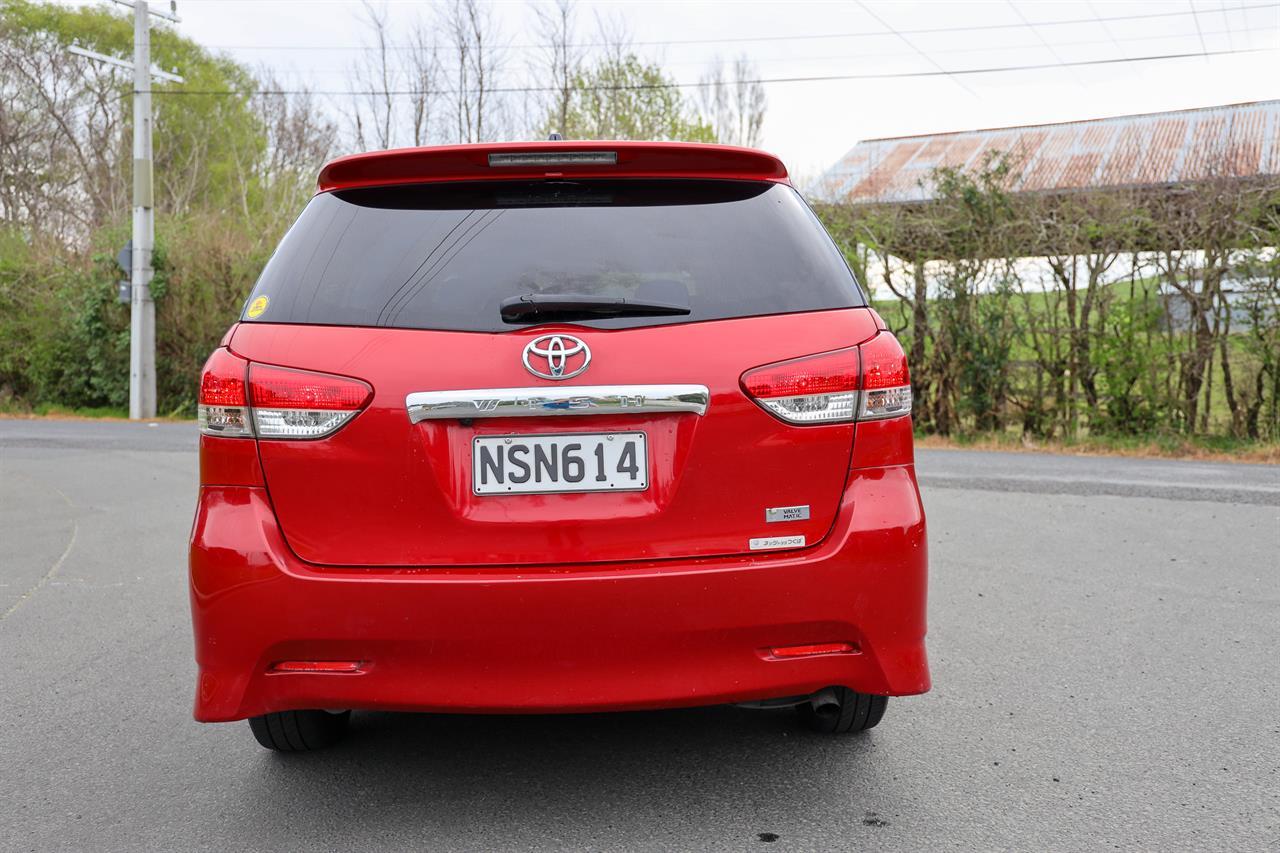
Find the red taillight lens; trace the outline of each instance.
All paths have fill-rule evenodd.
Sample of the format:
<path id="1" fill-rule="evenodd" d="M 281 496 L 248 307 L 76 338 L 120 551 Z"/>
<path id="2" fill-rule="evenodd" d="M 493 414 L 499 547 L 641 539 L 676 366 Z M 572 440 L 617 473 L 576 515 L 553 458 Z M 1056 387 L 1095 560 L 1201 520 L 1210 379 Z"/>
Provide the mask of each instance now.
<path id="1" fill-rule="evenodd" d="M 316 410 L 348 410 L 361 408 L 368 399 L 372 389 L 362 381 L 345 377 L 255 364 L 251 371 L 252 402 L 254 406 Z"/>
<path id="2" fill-rule="evenodd" d="M 882 332 L 859 347 L 862 358 L 862 386 L 863 390 L 908 386 L 910 382 L 906 356 L 895 336 L 886 332 Z"/>
<path id="3" fill-rule="evenodd" d="M 858 420 L 885 419 L 910 414 L 912 402 L 912 393 L 906 356 L 896 337 L 887 332 L 881 332 L 877 336 L 860 346 L 862 365 L 862 392 L 858 415 Z"/>
<path id="4" fill-rule="evenodd" d="M 743 375 L 742 382 L 747 391 L 757 398 L 771 398 L 835 393 L 858 389 L 858 360 L 856 347 L 784 361 L 754 369 Z"/>
<path id="5" fill-rule="evenodd" d="M 849 422 L 854 420 L 890 418 L 911 413 L 911 391 L 905 354 L 895 337 L 887 332 L 881 332 L 865 344 L 763 366 L 745 372 L 740 380 L 746 393 L 774 415 L 790 423 L 807 424 Z"/>
<path id="6" fill-rule="evenodd" d="M 742 375 L 741 382 L 745 391 L 771 413 L 788 422 L 801 424 L 846 421 L 853 420 L 857 401 L 859 360 L 856 346 L 776 363 L 753 369 Z"/>
<path id="7" fill-rule="evenodd" d="M 243 437 L 253 435 L 248 415 L 246 383 L 247 361 L 233 354 L 225 348 L 219 348 L 212 353 L 205 365 L 201 376 L 198 400 L 198 421 L 200 431 L 205 434 L 228 437 Z"/>
<path id="8" fill-rule="evenodd" d="M 363 381 L 348 377 L 263 365 L 253 364 L 249 373 L 249 392 L 253 409 L 254 423 L 259 438 L 275 438 L 314 439 L 331 435 L 364 407 L 372 395 L 372 388 Z"/>
<path id="9" fill-rule="evenodd" d="M 249 362 L 236 356 L 223 347 L 214 351 L 207 361 L 202 374 L 198 402 L 205 405 L 222 406 L 243 406 L 247 405 L 246 388 L 246 372 Z"/>

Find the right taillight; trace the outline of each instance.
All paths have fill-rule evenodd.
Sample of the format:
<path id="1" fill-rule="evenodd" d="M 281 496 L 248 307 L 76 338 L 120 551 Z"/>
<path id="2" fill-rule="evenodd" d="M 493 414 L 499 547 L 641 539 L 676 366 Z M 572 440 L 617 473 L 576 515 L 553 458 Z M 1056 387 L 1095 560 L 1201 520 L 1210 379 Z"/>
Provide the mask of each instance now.
<path id="1" fill-rule="evenodd" d="M 911 392 L 905 354 L 893 334 L 882 332 L 865 344 L 762 366 L 748 371 L 741 378 L 742 387 L 757 403 L 782 420 L 796 424 L 820 424 L 891 418 L 910 414 Z"/>

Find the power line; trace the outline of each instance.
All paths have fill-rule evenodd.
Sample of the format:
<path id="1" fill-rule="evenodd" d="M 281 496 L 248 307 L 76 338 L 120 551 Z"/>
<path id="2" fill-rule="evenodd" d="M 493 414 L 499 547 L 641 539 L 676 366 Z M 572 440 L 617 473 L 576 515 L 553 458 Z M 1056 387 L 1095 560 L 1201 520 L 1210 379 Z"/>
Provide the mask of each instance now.
<path id="1" fill-rule="evenodd" d="M 958 75 L 973 75 L 1112 65 L 1200 58 L 1207 57 L 1275 52 L 1280 48 L 1248 48 L 1241 49 L 1100 59 L 939 71 L 897 72 L 778 77 L 763 77 L 739 82 L 743 84 L 775 84 L 864 80 L 929 78 Z M 357 95 L 410 96 L 458 95 L 456 89 L 416 89 L 394 90 L 359 89 L 338 90 L 276 89 L 271 90 L 233 89 L 218 90 L 156 89 L 151 93 L 163 96 L 203 95 L 218 96 L 267 96 L 290 95 L 344 96 Z M 583 91 L 632 91 L 658 89 L 705 88 L 716 84 L 712 81 L 682 82 L 582 87 Z M 560 91 L 556 86 L 510 86 L 489 88 L 486 92 L 494 94 L 543 93 Z"/>
<path id="2" fill-rule="evenodd" d="M 1016 29 L 1025 28 L 1029 23 L 978 24 L 955 27 L 919 28 L 880 32 L 859 31 L 855 32 L 808 34 L 638 41 L 628 42 L 627 46 L 637 47 L 817 40 L 826 39 L 869 38 L 902 35 L 942 34 Z M 1030 22 L 1034 27 L 1044 27 L 1184 17 L 1195 14 L 1194 9 L 1186 11 L 1173 11 L 1100 17 L 1096 15 L 1089 17 Z M 205 47 L 227 50 L 348 51 L 377 51 L 378 47 L 347 45 L 260 45 L 210 44 Z M 1221 11 L 1247 11 L 1280 7 L 1279 2 L 1223 6 Z M 494 47 L 506 49 L 545 49 L 547 45 L 539 43 L 515 43 Z M 574 48 L 597 48 L 614 46 L 605 42 L 584 42 L 567 45 Z M 414 50 L 412 45 L 390 45 L 390 50 Z"/>
<path id="3" fill-rule="evenodd" d="M 877 21 L 880 25 L 894 34 L 913 51 L 927 61 L 937 70 L 946 74 L 958 85 L 975 97 L 979 97 L 973 89 L 958 79 L 944 68 L 931 56 L 922 50 L 902 33 L 893 29 L 889 24 L 873 11 L 861 0 L 857 0 L 857 5 L 867 14 Z"/>
<path id="4" fill-rule="evenodd" d="M 1220 0 L 1219 10 L 1222 15 L 1224 23 L 1227 29 L 1227 33 L 1228 47 L 1234 48 L 1234 40 L 1229 16 L 1226 13 L 1225 0 Z"/>
<path id="5" fill-rule="evenodd" d="M 1039 40 L 1042 45 L 1059 64 L 1064 64 L 1065 60 L 1043 36 L 1036 27 L 1036 26 L 1029 21 L 1014 2 L 1014 0 L 1006 0 L 1007 4 L 1014 13 L 1033 35 Z M 1078 84 L 1084 85 L 1078 75 L 1073 71 L 1072 76 Z"/>
<path id="6" fill-rule="evenodd" d="M 1056 42 L 1053 46 L 1058 49 L 1111 44 L 1123 52 L 1124 46 L 1121 42 L 1129 43 L 1163 41 L 1168 42 L 1195 38 L 1195 33 L 1185 32 L 1181 33 L 1164 33 L 1152 35 L 1115 37 L 1109 34 L 1107 39 L 1086 39 Z M 989 54 L 1031 50 L 1045 47 L 1043 41 L 1035 44 L 1026 43 L 947 48 L 942 48 L 930 51 L 932 56 L 984 53 Z M 849 54 L 834 54 L 806 55 L 798 57 L 793 55 L 777 56 L 752 56 L 746 57 L 754 64 L 786 63 L 791 64 L 839 61 L 849 59 Z M 866 52 L 860 51 L 856 58 L 867 60 L 898 59 L 917 55 L 907 51 Z M 307 67 L 306 75 L 339 75 L 350 78 L 351 66 L 335 67 Z M 705 60 L 681 60 L 663 63 L 668 68 L 691 66 L 705 67 Z M 1279 25 L 1253 28 L 1251 34 L 1273 33 L 1280 30 Z M 1227 36 L 1228 30 L 1205 30 L 1204 36 Z"/>
<path id="7" fill-rule="evenodd" d="M 1099 14 L 1093 4 L 1092 0 L 1086 0 L 1086 4 L 1094 19 L 1099 25 L 1107 36 L 1116 47 L 1123 50 L 1123 47 L 1107 25 L 1105 21 Z M 1228 46 L 1234 48 L 1234 44 Z"/>
<path id="8" fill-rule="evenodd" d="M 1195 24 L 1196 30 L 1203 53 L 1208 50 L 1204 38 L 1203 32 L 1201 29 L 1198 17 L 1192 0 L 1188 0 L 1188 5 L 1190 9 L 1193 20 Z"/>

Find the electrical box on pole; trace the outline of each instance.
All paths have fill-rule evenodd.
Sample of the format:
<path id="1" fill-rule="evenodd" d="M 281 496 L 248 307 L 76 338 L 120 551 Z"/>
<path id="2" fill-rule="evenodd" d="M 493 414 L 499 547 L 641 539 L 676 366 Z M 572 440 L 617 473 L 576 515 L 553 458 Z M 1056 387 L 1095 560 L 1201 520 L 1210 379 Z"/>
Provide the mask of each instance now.
<path id="1" fill-rule="evenodd" d="M 132 274 L 132 239 L 121 249 L 116 258 L 116 263 L 126 276 Z M 132 300 L 132 280 L 118 281 L 117 301 L 123 304 L 130 304 Z"/>

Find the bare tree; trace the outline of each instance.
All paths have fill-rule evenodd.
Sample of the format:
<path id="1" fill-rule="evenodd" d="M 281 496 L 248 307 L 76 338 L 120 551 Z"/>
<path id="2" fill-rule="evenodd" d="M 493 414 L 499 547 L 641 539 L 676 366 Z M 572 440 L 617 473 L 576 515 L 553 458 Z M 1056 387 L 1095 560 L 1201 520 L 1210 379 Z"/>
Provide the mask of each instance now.
<path id="1" fill-rule="evenodd" d="M 456 126 L 456 139 L 460 142 L 476 142 L 488 140 L 496 129 L 497 105 L 492 90 L 499 72 L 499 51 L 496 44 L 497 28 L 489 9 L 481 6 L 477 0 L 454 0 L 442 11 L 440 24 L 450 40 L 450 51 L 452 60 L 453 90 L 452 104 Z"/>
<path id="2" fill-rule="evenodd" d="M 412 40 L 406 59 L 407 65 L 406 73 L 412 93 L 410 102 L 413 145 L 420 146 L 428 144 L 432 136 L 432 127 L 436 119 L 437 90 L 442 74 L 434 29 L 419 20 L 413 29 Z"/>
<path id="3" fill-rule="evenodd" d="M 337 135 L 337 128 L 317 106 L 313 96 L 305 91 L 301 94 L 281 95 L 259 95 L 254 102 L 255 111 L 267 134 L 266 156 L 260 155 L 257 169 L 263 201 L 259 206 L 263 215 L 271 219 L 260 230 L 272 236 L 283 231 L 296 211 L 304 205 L 314 184 L 314 176 L 332 153 Z M 262 88 L 272 91 L 286 88 L 264 73 Z"/>
<path id="4" fill-rule="evenodd" d="M 573 42 L 576 29 L 576 11 L 575 0 L 553 0 L 551 4 L 534 6 L 538 22 L 537 27 L 541 45 L 540 66 L 532 71 L 536 84 L 555 87 L 542 110 L 553 126 L 545 130 L 566 133 L 574 95 L 576 79 L 580 73 L 585 54 L 584 50 Z"/>
<path id="5" fill-rule="evenodd" d="M 384 5 L 376 7 L 367 0 L 363 0 L 363 20 L 371 36 L 369 49 L 352 70 L 358 89 L 353 95 L 353 127 L 356 146 L 361 149 L 374 148 L 384 149 L 393 147 L 396 127 L 396 106 L 392 93 L 403 75 L 393 60 L 393 48 L 389 40 L 387 11 Z"/>
<path id="6" fill-rule="evenodd" d="M 627 91 L 620 88 L 608 88 L 608 83 L 623 84 L 625 80 L 617 79 L 610 81 L 600 80 L 600 69 L 622 69 L 637 61 L 625 18 L 615 12 L 605 13 L 597 8 L 595 15 L 597 51 L 593 57 L 593 74 L 577 74 L 579 81 L 586 76 L 596 77 L 596 84 L 605 84 L 603 88 L 587 91 L 575 83 L 574 91 L 568 100 L 569 108 L 559 129 L 567 135 L 583 138 L 620 138 L 625 135 L 618 127 L 618 116 L 635 114 L 634 104 L 627 103 Z M 579 65 L 579 71 L 585 71 L 585 61 Z"/>
<path id="7" fill-rule="evenodd" d="M 119 103 L 125 73 L 69 55 L 59 41 L 46 33 L 21 32 L 17 28 L 0 30 L 0 220 L 74 240 L 98 223 L 119 215 L 129 206 L 123 179 L 125 163 L 125 127 Z"/>
<path id="8" fill-rule="evenodd" d="M 762 126 L 767 106 L 767 99 L 756 68 L 744 55 L 732 63 L 727 73 L 723 62 L 717 57 L 708 73 L 702 77 L 699 92 L 699 106 L 704 121 L 711 125 L 719 142 L 756 148 L 760 143 Z"/>
<path id="9" fill-rule="evenodd" d="M 598 59 L 603 62 L 612 61 L 616 64 L 622 62 L 630 54 L 634 53 L 633 42 L 626 19 L 617 11 L 606 14 L 597 9 L 595 16 L 597 34 L 596 39 L 599 49 Z"/>

